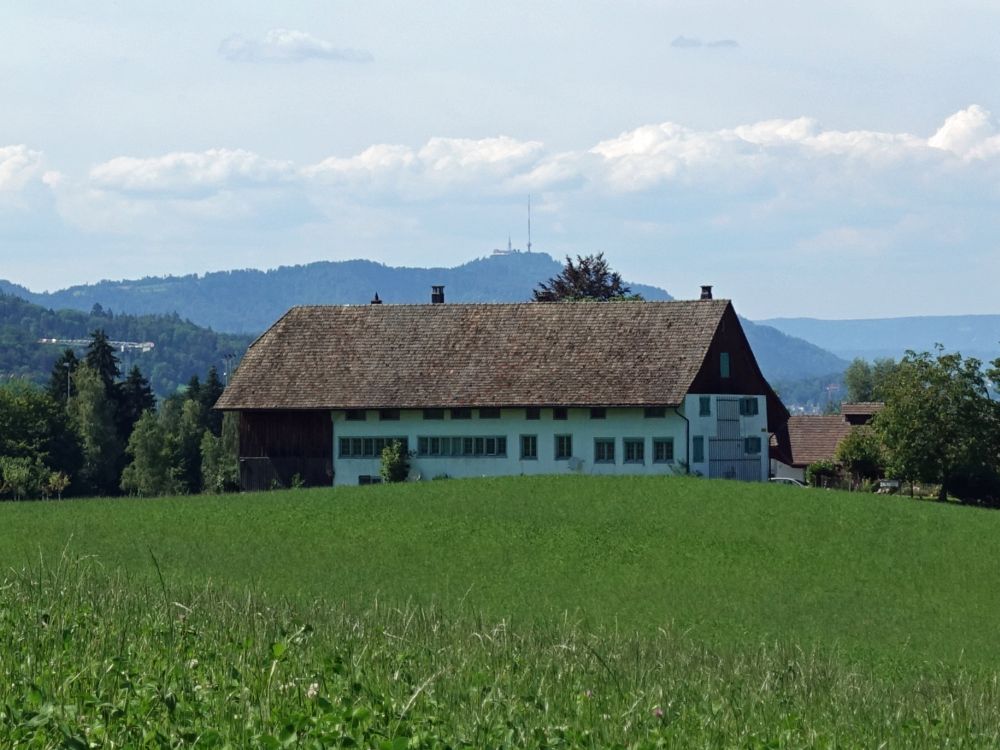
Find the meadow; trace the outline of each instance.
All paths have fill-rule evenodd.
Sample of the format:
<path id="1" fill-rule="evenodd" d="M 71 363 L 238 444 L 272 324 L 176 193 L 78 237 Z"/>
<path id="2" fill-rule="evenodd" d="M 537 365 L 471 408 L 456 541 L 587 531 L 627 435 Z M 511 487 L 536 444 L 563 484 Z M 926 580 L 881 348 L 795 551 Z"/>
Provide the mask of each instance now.
<path id="1" fill-rule="evenodd" d="M 678 478 L 544 477 L 432 482 L 415 485 L 291 491 L 254 495 L 4 504 L 0 515 L 0 746 L 51 747 L 599 747 L 740 746 L 751 747 L 991 746 L 1000 742 L 995 624 L 1000 608 L 995 562 L 1000 546 L 1000 513 L 897 498 Z"/>

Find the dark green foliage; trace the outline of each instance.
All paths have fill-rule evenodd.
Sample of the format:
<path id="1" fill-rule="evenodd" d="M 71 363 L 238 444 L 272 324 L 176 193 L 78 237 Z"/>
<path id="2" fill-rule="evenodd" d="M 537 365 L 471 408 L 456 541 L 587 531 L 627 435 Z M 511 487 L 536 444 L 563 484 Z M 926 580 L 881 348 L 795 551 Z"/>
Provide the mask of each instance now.
<path id="1" fill-rule="evenodd" d="M 43 466 L 52 471 L 62 472 L 74 478 L 79 471 L 83 460 L 82 449 L 77 433 L 71 426 L 65 403 L 54 401 L 48 393 L 39 387 L 25 381 L 13 381 L 0 386 L 0 457 L 18 458 L 25 459 L 34 466 Z"/>
<path id="2" fill-rule="evenodd" d="M 990 398 L 988 379 L 979 360 L 946 353 L 939 347 L 936 354 L 908 352 L 887 381 L 885 408 L 875 417 L 874 424 L 885 448 L 889 474 L 897 478 L 940 485 L 940 499 L 944 500 L 950 494 L 965 502 L 977 504 L 996 504 L 1000 499 L 1000 406 Z"/>
<path id="3" fill-rule="evenodd" d="M 202 385 L 199 392 L 199 401 L 204 414 L 206 427 L 217 437 L 221 436 L 223 416 L 222 412 L 213 411 L 213 407 L 224 391 L 224 386 L 219 377 L 214 364 L 209 370 L 205 381 Z"/>
<path id="4" fill-rule="evenodd" d="M 73 349 L 66 348 L 56 360 L 53 366 L 49 381 L 48 390 L 50 397 L 55 401 L 66 404 L 73 393 L 72 377 L 79 365 L 79 361 Z"/>
<path id="5" fill-rule="evenodd" d="M 836 449 L 836 461 L 847 471 L 851 478 L 853 486 L 859 486 L 862 482 L 878 479 L 884 476 L 885 462 L 881 441 L 873 429 L 867 426 L 860 426 L 853 429 L 840 443 Z"/>
<path id="6" fill-rule="evenodd" d="M 380 468 L 380 476 L 384 482 L 392 483 L 405 481 L 409 474 L 409 455 L 403 448 L 401 441 L 393 441 L 382 450 Z"/>
<path id="7" fill-rule="evenodd" d="M 209 429 L 205 431 L 202 438 L 201 449 L 202 491 L 213 493 L 233 492 L 239 490 L 238 437 L 238 418 L 236 414 L 227 412 L 223 417 L 220 437 L 215 437 Z"/>
<path id="8" fill-rule="evenodd" d="M 101 374 L 88 366 L 81 365 L 74 376 L 77 392 L 70 401 L 68 409 L 72 426 L 79 437 L 83 454 L 83 461 L 79 476 L 79 490 L 88 494 L 112 495 L 118 492 L 124 444 L 117 430 L 117 420 L 116 403 L 109 398 L 105 384 Z"/>
<path id="9" fill-rule="evenodd" d="M 84 364 L 98 374 L 104 384 L 109 397 L 113 397 L 114 387 L 120 375 L 119 361 L 104 329 L 96 329 L 90 333 L 91 340 L 87 347 Z"/>
<path id="10" fill-rule="evenodd" d="M 533 300 L 539 302 L 579 301 L 586 300 L 602 301 L 628 299 L 642 300 L 641 295 L 632 295 L 630 287 L 624 284 L 619 273 L 611 271 L 607 261 L 602 253 L 583 257 L 578 255 L 575 262 L 569 255 L 561 272 L 547 281 L 538 284 L 537 288 L 533 290 Z"/>
<path id="11" fill-rule="evenodd" d="M 134 426 L 144 412 L 155 409 L 156 401 L 149 382 L 135 364 L 130 371 L 127 378 L 117 386 L 117 421 L 119 434 L 127 442 Z"/>
<path id="12" fill-rule="evenodd" d="M 140 418 L 131 434 L 127 448 L 127 452 L 131 459 L 121 475 L 120 485 L 122 490 L 129 494 L 144 496 L 152 496 L 176 493 L 181 490 L 181 483 L 177 476 L 178 472 L 174 465 L 175 453 L 171 438 L 164 429 L 154 412 L 146 411 Z"/>
<path id="13" fill-rule="evenodd" d="M 15 297 L 0 294 L 0 376 L 26 377 L 39 384 L 52 383 L 53 359 L 59 356 L 59 349 L 37 342 L 42 338 L 86 339 L 95 328 L 100 328 L 111 340 L 150 341 L 156 345 L 150 352 L 126 352 L 121 355 L 128 364 L 127 371 L 136 364 L 148 378 L 155 394 L 164 395 L 175 392 L 195 373 L 203 373 L 222 360 L 226 353 L 242 353 L 252 340 L 252 336 L 221 334 L 199 327 L 174 315 L 116 315 L 111 319 L 72 310 L 48 310 Z M 65 382 L 60 374 L 58 386 L 65 402 Z"/>
<path id="14" fill-rule="evenodd" d="M 847 388 L 846 400 L 852 402 L 861 402 L 884 401 L 888 384 L 897 366 L 895 361 L 887 358 L 877 359 L 872 364 L 861 358 L 855 358 L 844 372 L 844 381 Z"/>
<path id="15" fill-rule="evenodd" d="M 805 474 L 806 482 L 813 487 L 830 487 L 839 485 L 841 475 L 841 469 L 835 461 L 829 460 L 819 460 L 807 466 Z"/>

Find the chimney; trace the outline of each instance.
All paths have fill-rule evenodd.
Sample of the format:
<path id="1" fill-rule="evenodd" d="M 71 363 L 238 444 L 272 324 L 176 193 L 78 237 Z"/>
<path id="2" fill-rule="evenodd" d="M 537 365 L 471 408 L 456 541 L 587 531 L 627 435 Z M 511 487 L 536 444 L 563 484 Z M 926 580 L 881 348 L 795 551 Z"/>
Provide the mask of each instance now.
<path id="1" fill-rule="evenodd" d="M 381 299 L 379 297 L 377 292 L 375 292 L 374 296 L 370 302 L 371 305 L 381 305 L 382 303 Z"/>
<path id="2" fill-rule="evenodd" d="M 701 293 L 700 300 L 712 300 L 713 298 L 711 285 L 701 285 Z"/>
<path id="3" fill-rule="evenodd" d="M 431 303 L 434 304 L 443 304 L 445 300 L 444 299 L 444 285 L 439 285 L 437 286 L 432 286 Z"/>

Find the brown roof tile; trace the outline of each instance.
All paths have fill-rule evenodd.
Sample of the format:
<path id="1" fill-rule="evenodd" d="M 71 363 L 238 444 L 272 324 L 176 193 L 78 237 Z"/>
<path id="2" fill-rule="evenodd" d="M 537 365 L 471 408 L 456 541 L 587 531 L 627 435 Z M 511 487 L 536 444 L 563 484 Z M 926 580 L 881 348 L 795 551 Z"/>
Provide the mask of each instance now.
<path id="1" fill-rule="evenodd" d="M 791 415 L 784 427 L 779 430 L 772 439 L 774 457 L 789 465 L 803 467 L 819 460 L 833 460 L 838 443 L 852 430 L 852 426 L 840 415 Z"/>
<path id="2" fill-rule="evenodd" d="M 884 406 L 884 402 L 842 402 L 840 410 L 841 414 L 845 416 L 871 416 L 881 411 Z"/>
<path id="3" fill-rule="evenodd" d="M 668 405 L 681 403 L 705 356 L 729 301 L 707 301 L 333 306 L 293 307 L 250 347 L 216 408 L 224 409 L 417 408 L 462 406 L 581 405 Z"/>

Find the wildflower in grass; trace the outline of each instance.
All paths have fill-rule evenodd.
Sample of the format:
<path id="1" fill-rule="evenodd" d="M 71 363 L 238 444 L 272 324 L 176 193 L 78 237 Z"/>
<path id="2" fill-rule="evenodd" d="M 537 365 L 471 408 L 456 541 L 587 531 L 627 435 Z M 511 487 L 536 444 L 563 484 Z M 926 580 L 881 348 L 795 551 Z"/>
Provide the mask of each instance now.
<path id="1" fill-rule="evenodd" d="M 198 666 L 199 662 L 197 658 L 193 658 L 188 661 L 186 665 L 189 670 L 193 670 Z"/>
<path id="2" fill-rule="evenodd" d="M 309 686 L 306 692 L 307 698 L 312 699 L 316 698 L 319 692 L 319 684 L 313 681 Z"/>
<path id="3" fill-rule="evenodd" d="M 664 712 L 660 706 L 655 706 L 652 711 L 653 716 L 658 719 L 662 719 L 664 716 Z"/>
<path id="4" fill-rule="evenodd" d="M 589 689 L 583 692 L 584 697 L 588 698 L 588 699 L 593 697 L 593 692 Z"/>

